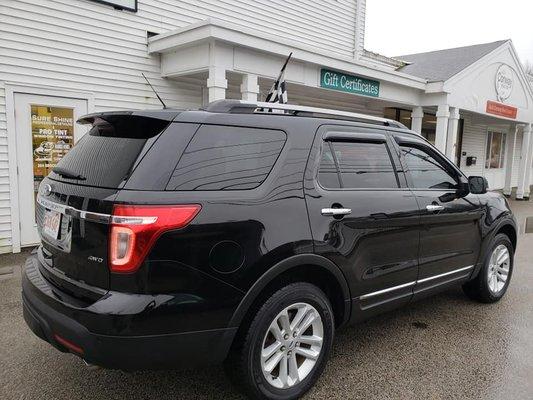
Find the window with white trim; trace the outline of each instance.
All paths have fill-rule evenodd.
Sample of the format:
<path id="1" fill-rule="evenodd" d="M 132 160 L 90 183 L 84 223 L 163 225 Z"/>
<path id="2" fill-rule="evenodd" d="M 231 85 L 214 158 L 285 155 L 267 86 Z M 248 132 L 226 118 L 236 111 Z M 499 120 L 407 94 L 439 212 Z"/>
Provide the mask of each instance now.
<path id="1" fill-rule="evenodd" d="M 498 169 L 504 167 L 505 157 L 505 150 L 506 134 L 501 132 L 491 131 L 489 129 L 487 136 L 485 169 Z"/>

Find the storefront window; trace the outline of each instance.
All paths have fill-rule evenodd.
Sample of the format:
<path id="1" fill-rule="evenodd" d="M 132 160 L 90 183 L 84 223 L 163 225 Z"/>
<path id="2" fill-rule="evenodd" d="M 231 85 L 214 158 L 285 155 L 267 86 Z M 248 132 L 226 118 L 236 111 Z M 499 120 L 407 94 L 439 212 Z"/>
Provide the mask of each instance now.
<path id="1" fill-rule="evenodd" d="M 436 116 L 425 112 L 422 122 L 422 136 L 427 139 L 430 143 L 435 144 L 436 128 Z M 410 129 L 412 128 L 411 119 L 411 110 L 407 110 L 396 108 L 386 108 L 384 111 L 384 117 L 395 120 L 400 122 L 406 126 Z"/>
<path id="2" fill-rule="evenodd" d="M 410 129 L 411 129 L 411 111 L 409 110 L 400 109 L 396 108 L 386 108 L 384 111 L 384 117 L 390 119 L 400 122 Z"/>
<path id="3" fill-rule="evenodd" d="M 422 136 L 427 139 L 430 143 L 435 144 L 436 132 L 436 126 L 437 120 L 435 115 L 425 113 L 422 122 Z"/>
<path id="4" fill-rule="evenodd" d="M 500 132 L 488 131 L 486 147 L 486 156 L 485 169 L 496 169 L 504 167 L 504 162 L 505 144 L 506 134 Z"/>

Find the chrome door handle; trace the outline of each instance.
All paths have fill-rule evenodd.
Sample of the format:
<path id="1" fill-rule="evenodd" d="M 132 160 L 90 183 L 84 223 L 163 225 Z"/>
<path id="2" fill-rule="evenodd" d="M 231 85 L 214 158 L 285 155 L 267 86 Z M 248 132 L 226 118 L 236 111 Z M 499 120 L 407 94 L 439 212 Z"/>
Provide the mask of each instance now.
<path id="1" fill-rule="evenodd" d="M 426 208 L 427 211 L 431 212 L 444 210 L 445 208 L 444 206 L 440 205 L 427 205 Z"/>
<path id="2" fill-rule="evenodd" d="M 321 210 L 321 214 L 325 216 L 339 216 L 351 214 L 351 209 L 347 208 L 324 208 Z"/>

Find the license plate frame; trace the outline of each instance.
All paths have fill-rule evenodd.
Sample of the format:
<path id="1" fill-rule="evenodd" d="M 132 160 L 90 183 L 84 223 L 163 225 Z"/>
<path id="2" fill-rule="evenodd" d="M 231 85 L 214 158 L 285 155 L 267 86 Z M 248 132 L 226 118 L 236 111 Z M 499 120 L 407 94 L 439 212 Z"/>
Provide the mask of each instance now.
<path id="1" fill-rule="evenodd" d="M 46 210 L 43 220 L 42 232 L 48 237 L 57 240 L 60 232 L 61 224 L 62 214 L 56 211 L 52 210 Z"/>

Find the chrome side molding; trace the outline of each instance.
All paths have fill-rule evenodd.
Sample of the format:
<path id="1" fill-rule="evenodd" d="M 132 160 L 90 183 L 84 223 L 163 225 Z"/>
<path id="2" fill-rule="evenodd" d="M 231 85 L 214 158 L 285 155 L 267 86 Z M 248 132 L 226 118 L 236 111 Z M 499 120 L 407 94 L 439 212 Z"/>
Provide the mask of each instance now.
<path id="1" fill-rule="evenodd" d="M 455 270 L 440 274 L 425 278 L 418 280 L 417 279 L 417 283 L 422 283 L 436 279 L 447 276 L 453 274 L 472 269 L 475 266 L 473 265 L 461 268 Z"/>
<path id="2" fill-rule="evenodd" d="M 373 292 L 361 296 L 358 298 L 362 300 L 383 294 L 393 291 L 408 287 L 413 286 L 418 282 L 414 281 L 400 285 Z"/>
<path id="3" fill-rule="evenodd" d="M 365 294 L 360 296 L 359 299 L 362 300 L 366 299 L 383 294 L 397 290 L 413 286 L 417 284 L 426 282 L 443 277 L 457 273 L 469 270 L 474 268 L 474 264 L 469 266 L 463 267 L 455 270 L 440 274 L 425 278 L 403 284 L 396 286 L 377 291 Z"/>

